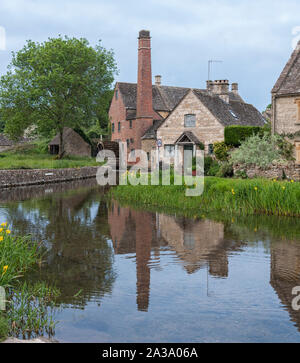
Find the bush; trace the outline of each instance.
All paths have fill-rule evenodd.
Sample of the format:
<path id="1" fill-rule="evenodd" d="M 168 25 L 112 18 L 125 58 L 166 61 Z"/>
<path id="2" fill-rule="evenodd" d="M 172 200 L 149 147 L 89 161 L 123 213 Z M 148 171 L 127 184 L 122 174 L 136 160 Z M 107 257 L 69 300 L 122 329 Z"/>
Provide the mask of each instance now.
<path id="1" fill-rule="evenodd" d="M 261 127 L 255 126 L 251 126 L 231 125 L 233 126 L 229 126 L 225 127 L 224 136 L 225 140 L 225 144 L 228 145 L 236 147 L 240 146 L 242 141 L 246 140 L 249 136 L 255 135 L 259 133 L 261 129 Z"/>
<path id="2" fill-rule="evenodd" d="M 250 137 L 242 143 L 240 147 L 231 153 L 230 157 L 230 161 L 235 164 L 246 165 L 255 165 L 264 168 L 268 167 L 273 162 L 282 160 L 282 156 L 279 149 L 278 144 L 278 135 L 269 136 L 267 133 L 262 138 L 258 135 L 254 135 Z"/>
<path id="3" fill-rule="evenodd" d="M 225 162 L 220 165 L 219 170 L 216 175 L 218 177 L 232 177 L 234 174 L 233 168 L 232 164 L 228 162 Z"/>
<path id="4" fill-rule="evenodd" d="M 211 165 L 212 165 L 214 161 L 212 157 L 208 156 L 204 157 L 204 174 L 205 176 L 208 175 L 209 169 L 210 171 Z"/>
<path id="5" fill-rule="evenodd" d="M 216 142 L 213 147 L 214 149 L 214 153 L 217 159 L 217 160 L 222 161 L 227 161 L 229 156 L 228 152 L 230 148 L 225 142 Z"/>
<path id="6" fill-rule="evenodd" d="M 220 167 L 219 163 L 215 160 L 213 160 L 213 162 L 210 167 L 207 173 L 207 176 L 216 176 L 216 175 L 219 171 Z"/>

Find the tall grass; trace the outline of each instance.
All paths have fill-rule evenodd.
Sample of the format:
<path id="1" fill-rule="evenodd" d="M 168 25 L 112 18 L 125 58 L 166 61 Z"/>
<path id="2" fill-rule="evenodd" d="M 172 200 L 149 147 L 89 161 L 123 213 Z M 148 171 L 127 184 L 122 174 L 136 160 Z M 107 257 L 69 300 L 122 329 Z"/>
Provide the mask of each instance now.
<path id="1" fill-rule="evenodd" d="M 42 257 L 41 249 L 39 245 L 32 241 L 30 237 L 13 236 L 6 222 L 3 222 L 0 226 L 0 286 L 5 288 L 6 296 L 6 311 L 0 311 L 0 340 L 2 340 L 8 335 L 26 338 L 46 334 L 50 336 L 54 334 L 55 325 L 54 316 L 54 306 L 55 299 L 59 294 L 58 290 L 42 282 L 29 285 L 22 278 L 27 271 L 32 268 L 40 262 Z"/>
<path id="2" fill-rule="evenodd" d="M 274 181 L 263 179 L 242 180 L 238 179 L 229 179 L 210 177 L 205 177 L 204 193 L 200 196 L 189 197 L 185 196 L 185 186 L 176 186 L 172 185 L 168 186 L 140 186 L 118 186 L 112 189 L 113 196 L 121 201 L 133 204 L 153 206 L 171 209 L 175 212 L 182 212 L 189 211 L 190 214 L 199 215 L 205 212 L 216 211 L 229 213 L 250 215 L 253 214 L 265 214 L 287 216 L 300 216 L 300 183 L 296 183 L 292 181 Z"/>

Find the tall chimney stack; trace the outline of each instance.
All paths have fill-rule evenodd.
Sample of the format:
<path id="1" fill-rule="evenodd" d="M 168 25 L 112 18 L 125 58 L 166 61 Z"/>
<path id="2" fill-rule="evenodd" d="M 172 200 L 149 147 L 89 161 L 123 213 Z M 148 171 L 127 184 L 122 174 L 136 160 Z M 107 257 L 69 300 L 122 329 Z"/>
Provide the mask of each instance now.
<path id="1" fill-rule="evenodd" d="M 146 131 L 153 123 L 153 115 L 154 117 L 152 98 L 152 83 L 151 60 L 151 43 L 150 32 L 146 30 L 142 30 L 139 32 L 138 45 L 138 73 L 137 90 L 136 113 L 136 122 L 134 146 L 139 149 L 141 148 L 141 138 Z"/>

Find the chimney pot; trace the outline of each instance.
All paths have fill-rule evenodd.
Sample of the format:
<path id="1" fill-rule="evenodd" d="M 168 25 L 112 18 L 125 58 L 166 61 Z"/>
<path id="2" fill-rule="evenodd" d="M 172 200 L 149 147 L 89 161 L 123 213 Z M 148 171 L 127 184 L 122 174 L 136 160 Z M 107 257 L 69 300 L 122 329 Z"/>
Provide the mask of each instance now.
<path id="1" fill-rule="evenodd" d="M 156 75 L 155 78 L 155 85 L 160 86 L 161 84 L 161 75 Z"/>
<path id="2" fill-rule="evenodd" d="M 237 93 L 238 93 L 238 83 L 232 83 L 231 88 L 232 92 Z"/>

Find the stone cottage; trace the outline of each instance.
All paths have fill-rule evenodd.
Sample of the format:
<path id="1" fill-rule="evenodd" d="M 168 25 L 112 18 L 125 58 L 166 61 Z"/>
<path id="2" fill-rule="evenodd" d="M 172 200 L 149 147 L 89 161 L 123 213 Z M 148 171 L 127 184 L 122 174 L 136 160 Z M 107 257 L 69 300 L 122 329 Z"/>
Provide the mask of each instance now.
<path id="1" fill-rule="evenodd" d="M 272 129 L 273 133 L 284 134 L 290 134 L 289 140 L 292 140 L 295 146 L 295 156 L 297 164 L 300 164 L 300 40 L 296 47 L 272 90 Z"/>
<path id="2" fill-rule="evenodd" d="M 70 128 L 65 127 L 63 130 L 63 135 L 65 155 L 86 156 L 90 157 L 92 152 L 91 145 L 86 142 L 77 132 Z M 49 144 L 48 146 L 50 154 L 55 155 L 59 154 L 60 144 L 60 136 L 58 133 Z"/>
<path id="3" fill-rule="evenodd" d="M 126 142 L 128 151 L 142 149 L 147 152 L 149 159 L 152 149 L 159 153 L 160 158 L 173 156 L 176 148 L 195 151 L 200 144 L 204 144 L 206 153 L 213 153 L 213 143 L 224 140 L 224 128 L 228 125 L 243 125 L 264 126 L 265 120 L 261 113 L 253 106 L 245 102 L 238 94 L 238 83 L 232 83 L 230 90 L 228 80 L 207 81 L 206 89 L 195 89 L 180 87 L 162 86 L 161 81 L 161 76 L 155 76 L 155 84 L 152 86 L 151 59 L 151 40 L 149 31 L 143 30 L 139 32 L 138 45 L 138 84 L 117 82 L 109 112 L 112 134 L 112 141 L 119 141 Z"/>

